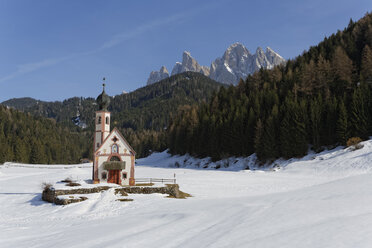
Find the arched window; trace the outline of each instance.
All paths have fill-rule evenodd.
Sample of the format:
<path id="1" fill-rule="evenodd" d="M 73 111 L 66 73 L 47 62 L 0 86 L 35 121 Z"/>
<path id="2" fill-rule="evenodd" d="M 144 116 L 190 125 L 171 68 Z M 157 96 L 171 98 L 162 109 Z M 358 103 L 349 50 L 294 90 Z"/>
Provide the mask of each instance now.
<path id="1" fill-rule="evenodd" d="M 97 124 L 101 124 L 101 116 L 99 116 L 98 119 Z"/>
<path id="2" fill-rule="evenodd" d="M 112 148 L 111 153 L 118 153 L 118 145 L 117 144 L 113 144 L 111 150 Z"/>
<path id="3" fill-rule="evenodd" d="M 109 117 L 106 117 L 106 124 L 109 124 Z"/>
<path id="4" fill-rule="evenodd" d="M 120 158 L 117 156 L 112 156 L 110 160 L 111 161 L 120 161 Z"/>

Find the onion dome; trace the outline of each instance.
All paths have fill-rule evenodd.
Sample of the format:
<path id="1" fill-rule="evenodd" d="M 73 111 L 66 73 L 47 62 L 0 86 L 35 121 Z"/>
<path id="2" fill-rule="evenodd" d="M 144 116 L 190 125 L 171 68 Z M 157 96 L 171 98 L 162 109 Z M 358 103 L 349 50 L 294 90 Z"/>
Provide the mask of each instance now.
<path id="1" fill-rule="evenodd" d="M 97 97 L 96 101 L 99 106 L 99 110 L 107 111 L 107 107 L 109 106 L 110 102 L 110 98 L 105 92 L 105 84 L 103 84 L 103 90 L 101 94 Z"/>

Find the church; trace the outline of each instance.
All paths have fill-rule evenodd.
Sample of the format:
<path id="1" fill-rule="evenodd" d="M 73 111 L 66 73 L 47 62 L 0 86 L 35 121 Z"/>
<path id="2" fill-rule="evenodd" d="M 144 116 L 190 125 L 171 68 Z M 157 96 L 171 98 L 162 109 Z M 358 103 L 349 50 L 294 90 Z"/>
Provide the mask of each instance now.
<path id="1" fill-rule="evenodd" d="M 133 149 L 125 139 L 118 129 L 115 128 L 110 132 L 110 113 L 107 109 L 110 103 L 110 97 L 105 92 L 105 84 L 103 84 L 103 92 L 97 97 L 96 101 L 99 107 L 99 111 L 96 111 L 95 122 L 93 165 L 93 183 L 113 183 L 121 185 L 128 185 L 132 186 L 135 185 L 134 173 L 135 159 L 135 152 Z"/>

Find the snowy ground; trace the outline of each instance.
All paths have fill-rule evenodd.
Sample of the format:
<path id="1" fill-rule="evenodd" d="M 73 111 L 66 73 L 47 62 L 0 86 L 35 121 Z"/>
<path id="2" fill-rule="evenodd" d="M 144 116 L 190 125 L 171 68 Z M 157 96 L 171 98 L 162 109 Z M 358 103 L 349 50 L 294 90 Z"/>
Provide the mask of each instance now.
<path id="1" fill-rule="evenodd" d="M 372 247 L 372 141 L 366 141 L 363 149 L 353 151 L 341 148 L 315 155 L 309 155 L 302 159 L 287 161 L 275 161 L 281 168 L 277 170 L 240 170 L 252 165 L 253 158 L 230 159 L 231 168 L 224 168 L 225 161 L 209 164 L 207 160 L 202 161 L 184 157 L 170 157 L 165 153 L 159 153 L 138 161 L 136 169 L 136 177 L 173 178 L 174 172 L 182 190 L 194 196 L 187 199 L 171 199 L 159 194 L 149 195 L 130 195 L 134 202 L 119 202 L 113 193 L 113 189 L 103 193 L 92 194 L 86 201 L 65 206 L 58 206 L 41 201 L 41 182 L 57 182 L 68 177 L 80 180 L 91 179 L 91 165 L 61 166 L 43 166 L 8 164 L 0 167 L 0 247 L 185 247 L 337 247 Z M 210 168 L 220 165 L 221 169 L 197 169 L 206 165 Z M 175 161 L 180 168 L 174 168 Z"/>

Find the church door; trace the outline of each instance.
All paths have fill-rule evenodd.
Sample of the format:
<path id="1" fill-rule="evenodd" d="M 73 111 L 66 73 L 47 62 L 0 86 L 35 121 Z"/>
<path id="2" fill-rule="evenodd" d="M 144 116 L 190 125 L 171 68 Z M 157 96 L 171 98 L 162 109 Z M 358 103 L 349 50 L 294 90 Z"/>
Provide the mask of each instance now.
<path id="1" fill-rule="evenodd" d="M 120 170 L 109 170 L 108 183 L 111 183 L 120 184 Z"/>

